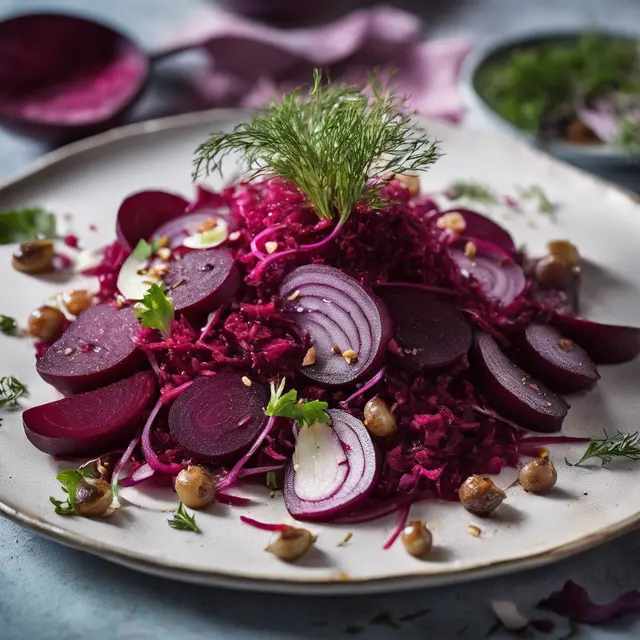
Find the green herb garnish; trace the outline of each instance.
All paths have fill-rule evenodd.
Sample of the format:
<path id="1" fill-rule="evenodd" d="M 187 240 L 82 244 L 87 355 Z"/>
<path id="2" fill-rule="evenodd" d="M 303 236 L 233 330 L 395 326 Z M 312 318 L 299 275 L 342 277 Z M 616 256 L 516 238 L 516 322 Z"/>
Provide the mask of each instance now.
<path id="1" fill-rule="evenodd" d="M 144 261 L 149 259 L 149 258 L 157 253 L 160 248 L 160 239 L 154 238 L 151 244 L 145 240 L 141 238 L 136 246 L 133 251 L 135 258 L 140 261 Z"/>
<path id="2" fill-rule="evenodd" d="M 15 336 L 18 328 L 16 320 L 14 318 L 7 316 L 3 314 L 0 314 L 0 331 L 6 335 Z"/>
<path id="3" fill-rule="evenodd" d="M 77 514 L 76 507 L 76 493 L 79 484 L 84 481 L 84 476 L 79 470 L 62 470 L 57 474 L 56 478 L 66 491 L 67 497 L 65 501 L 58 500 L 51 495 L 50 502 L 54 505 L 56 514 L 61 515 L 68 516 Z"/>
<path id="4" fill-rule="evenodd" d="M 41 208 L 35 207 L 11 211 L 0 212 L 0 244 L 22 243 L 34 240 L 40 237 L 49 238 L 53 238 L 56 233 L 56 223 L 55 216 Z"/>
<path id="5" fill-rule="evenodd" d="M 629 153 L 633 155 L 640 155 L 640 118 L 625 117 L 620 123 L 616 139 L 615 144 Z"/>
<path id="6" fill-rule="evenodd" d="M 266 475 L 266 487 L 273 491 L 278 490 L 277 476 L 275 471 L 269 471 Z"/>
<path id="7" fill-rule="evenodd" d="M 165 337 L 169 337 L 170 327 L 175 315 L 173 302 L 166 294 L 166 290 L 164 285 L 152 284 L 143 297 L 143 300 L 135 305 L 134 310 L 135 317 L 140 321 L 143 327 L 155 329 L 159 330 Z"/>
<path id="8" fill-rule="evenodd" d="M 180 502 L 177 510 L 174 514 L 174 517 L 168 521 L 169 526 L 175 529 L 201 533 L 195 521 L 195 514 L 189 514 L 184 507 L 183 503 Z"/>
<path id="9" fill-rule="evenodd" d="M 557 212 L 557 205 L 551 201 L 540 185 L 532 185 L 525 189 L 521 189 L 520 194 L 523 199 L 532 199 L 537 201 L 538 208 L 539 212 L 547 214 L 551 216 Z"/>
<path id="10" fill-rule="evenodd" d="M 455 200 L 463 198 L 485 204 L 494 204 L 498 202 L 496 195 L 487 187 L 477 182 L 464 180 L 458 180 L 451 185 L 447 191 L 447 197 L 452 200 Z"/>
<path id="11" fill-rule="evenodd" d="M 605 433 L 605 437 L 601 439 L 595 439 L 590 442 L 587 449 L 582 457 L 577 462 L 569 466 L 575 466 L 580 465 L 589 459 L 596 458 L 600 459 L 603 467 L 609 464 L 614 457 L 623 457 L 635 461 L 640 460 L 640 431 L 626 434 L 619 432 L 610 437 Z"/>
<path id="12" fill-rule="evenodd" d="M 7 408 L 11 409 L 18 406 L 17 400 L 28 393 L 27 387 L 16 378 L 12 376 L 0 378 L 0 408 Z M 0 423 L 2 423 L 2 418 L 0 418 Z"/>
<path id="13" fill-rule="evenodd" d="M 284 417 L 294 419 L 299 423 L 301 427 L 310 426 L 317 422 L 328 424 L 331 420 L 325 411 L 328 407 L 328 403 L 321 401 L 298 401 L 297 390 L 293 389 L 284 394 L 285 381 L 284 377 L 278 388 L 271 382 L 271 397 L 265 412 L 266 416 L 277 417 Z"/>
<path id="14" fill-rule="evenodd" d="M 342 223 L 348 219 L 356 203 L 362 200 L 373 206 L 381 205 L 380 190 L 395 174 L 426 170 L 440 155 L 437 145 L 428 139 L 426 130 L 414 122 L 413 115 L 405 110 L 406 98 L 397 96 L 373 78 L 365 88 L 326 83 L 317 69 L 309 94 L 303 98 L 299 89 L 283 96 L 281 103 L 274 103 L 248 123 L 239 124 L 231 133 L 216 133 L 197 148 L 194 164 L 194 177 L 217 170 L 221 173 L 223 160 L 229 154 L 239 152 L 254 175 L 279 176 L 291 181 L 305 194 L 321 219 L 331 219 L 338 215 Z"/>

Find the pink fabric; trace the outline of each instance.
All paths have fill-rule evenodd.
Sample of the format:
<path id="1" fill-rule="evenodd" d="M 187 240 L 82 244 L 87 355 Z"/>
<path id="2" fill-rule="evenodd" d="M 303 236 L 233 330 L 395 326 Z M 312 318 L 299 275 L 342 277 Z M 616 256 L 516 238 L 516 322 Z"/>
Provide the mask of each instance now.
<path id="1" fill-rule="evenodd" d="M 373 67 L 398 70 L 393 81 L 410 97 L 410 106 L 421 114 L 430 117 L 458 121 L 463 112 L 463 104 L 457 86 L 460 67 L 473 45 L 468 39 L 456 38 L 427 42 L 422 42 L 422 25 L 419 19 L 411 14 L 391 7 L 381 6 L 371 9 L 355 11 L 330 24 L 312 28 L 282 30 L 256 23 L 235 15 L 221 14 L 180 29 L 182 42 L 202 41 L 202 48 L 211 55 L 210 68 L 193 73 L 188 83 L 200 102 L 199 106 L 233 106 L 256 107 L 302 83 L 309 83 L 313 67 L 325 68 L 334 79 L 342 78 L 355 82 L 362 81 Z M 171 46 L 180 47 L 180 42 L 174 42 Z"/>

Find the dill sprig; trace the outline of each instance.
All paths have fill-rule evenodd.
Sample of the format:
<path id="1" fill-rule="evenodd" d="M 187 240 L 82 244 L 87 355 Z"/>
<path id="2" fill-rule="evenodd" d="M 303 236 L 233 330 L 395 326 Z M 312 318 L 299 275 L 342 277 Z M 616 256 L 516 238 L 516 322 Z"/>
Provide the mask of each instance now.
<path id="1" fill-rule="evenodd" d="M 174 517 L 168 521 L 169 526 L 176 529 L 200 533 L 200 531 L 195 521 L 195 514 L 189 514 L 184 507 L 183 503 L 180 501 L 178 508 L 174 514 Z"/>
<path id="2" fill-rule="evenodd" d="M 413 120 L 413 114 L 405 111 L 406 98 L 398 96 L 376 79 L 371 79 L 364 88 L 324 82 L 319 71 L 315 69 L 313 85 L 305 98 L 299 88 L 283 96 L 281 103 L 272 104 L 249 122 L 240 124 L 230 133 L 216 133 L 197 148 L 194 164 L 194 179 L 202 173 L 221 172 L 223 159 L 231 153 L 240 153 L 254 176 L 280 176 L 294 183 L 306 196 L 321 219 L 332 219 L 337 213 L 342 223 L 348 219 L 356 203 L 361 200 L 373 207 L 383 204 L 379 191 L 395 174 L 425 170 L 441 156 L 437 144 L 428 138 L 427 131 Z"/>
<path id="3" fill-rule="evenodd" d="M 595 458 L 600 459 L 603 467 L 610 463 L 614 457 L 623 457 L 632 460 L 640 460 L 640 431 L 632 433 L 627 433 L 617 432 L 615 435 L 608 437 L 605 431 L 605 437 L 601 439 L 595 439 L 590 442 L 587 449 L 581 459 L 572 466 L 579 465 L 590 459 Z"/>
<path id="4" fill-rule="evenodd" d="M 0 378 L 0 408 L 7 408 L 11 409 L 18 407 L 18 399 L 28 393 L 27 387 L 16 378 L 12 376 Z M 2 423 L 2 419 L 0 416 L 0 423 Z"/>

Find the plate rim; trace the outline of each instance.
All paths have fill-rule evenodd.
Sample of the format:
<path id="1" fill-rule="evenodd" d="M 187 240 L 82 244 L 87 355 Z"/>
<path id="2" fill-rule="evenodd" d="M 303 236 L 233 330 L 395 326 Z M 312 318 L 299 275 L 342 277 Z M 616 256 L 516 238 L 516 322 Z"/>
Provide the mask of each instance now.
<path id="1" fill-rule="evenodd" d="M 344 595 L 348 593 L 378 593 L 447 585 L 534 568 L 553 563 L 613 540 L 640 527 L 640 510 L 635 514 L 605 528 L 545 550 L 533 552 L 519 557 L 438 573 L 425 573 L 419 570 L 391 577 L 352 578 L 342 573 L 328 578 L 285 578 L 260 575 L 254 576 L 226 571 L 201 570 L 168 561 L 141 557 L 135 553 L 81 534 L 73 533 L 25 512 L 0 499 L 0 514 L 19 525 L 61 544 L 149 574 L 194 583 L 238 589 L 278 593 L 294 593 L 304 595 Z M 45 154 L 20 171 L 0 182 L 0 193 L 67 159 L 123 140 L 160 132 L 234 119 L 243 114 L 253 114 L 256 110 L 232 108 L 228 109 L 214 109 L 165 117 L 122 126 L 69 144 Z M 529 151 L 552 164 L 574 172 L 606 189 L 616 191 L 632 203 L 640 204 L 640 195 L 614 184 L 501 133 L 485 132 L 486 137 L 501 138 L 502 142 L 519 148 L 527 147 Z M 437 126 L 455 128 L 439 122 Z"/>

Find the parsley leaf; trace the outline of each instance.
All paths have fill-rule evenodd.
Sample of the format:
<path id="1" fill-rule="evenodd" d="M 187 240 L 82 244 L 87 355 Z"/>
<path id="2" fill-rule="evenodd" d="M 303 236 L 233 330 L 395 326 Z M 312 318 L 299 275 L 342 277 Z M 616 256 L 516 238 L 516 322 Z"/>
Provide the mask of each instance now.
<path id="1" fill-rule="evenodd" d="M 174 514 L 174 517 L 168 521 L 169 526 L 175 529 L 201 533 L 195 521 L 195 514 L 189 514 L 184 507 L 183 503 L 180 502 L 177 510 Z"/>
<path id="2" fill-rule="evenodd" d="M 0 331 L 6 335 L 12 336 L 16 335 L 17 331 L 17 324 L 16 320 L 12 317 L 7 316 L 3 314 L 0 314 Z"/>
<path id="3" fill-rule="evenodd" d="M 56 477 L 67 493 L 67 499 L 63 501 L 58 500 L 51 495 L 50 502 L 54 505 L 56 514 L 68 516 L 76 515 L 76 493 L 79 484 L 84 481 L 84 476 L 79 470 L 67 469 L 59 472 Z"/>
<path id="4" fill-rule="evenodd" d="M 160 248 L 160 240 L 155 237 L 150 245 L 145 239 L 141 239 L 136 246 L 133 251 L 135 258 L 140 261 L 148 260 L 151 256 L 156 254 Z"/>
<path id="5" fill-rule="evenodd" d="M 0 244 L 22 243 L 34 240 L 39 237 L 51 238 L 55 236 L 56 232 L 56 223 L 55 216 L 38 207 L 32 207 L 19 210 L 0 212 Z"/>
<path id="6" fill-rule="evenodd" d="M 164 285 L 152 284 L 141 301 L 134 306 L 134 313 L 137 319 L 139 319 L 143 327 L 155 329 L 159 330 L 165 337 L 168 337 L 171 324 L 174 318 L 174 306 L 172 301 L 166 294 L 166 290 Z"/>
<path id="7" fill-rule="evenodd" d="M 314 400 L 315 401 L 298 401 L 297 390 L 293 389 L 284 394 L 285 379 L 283 379 L 277 389 L 272 381 L 271 386 L 271 397 L 265 412 L 266 416 L 277 417 L 284 417 L 293 419 L 299 422 L 301 427 L 310 426 L 317 422 L 328 424 L 331 420 L 325 411 L 329 405 L 326 402 Z"/>

